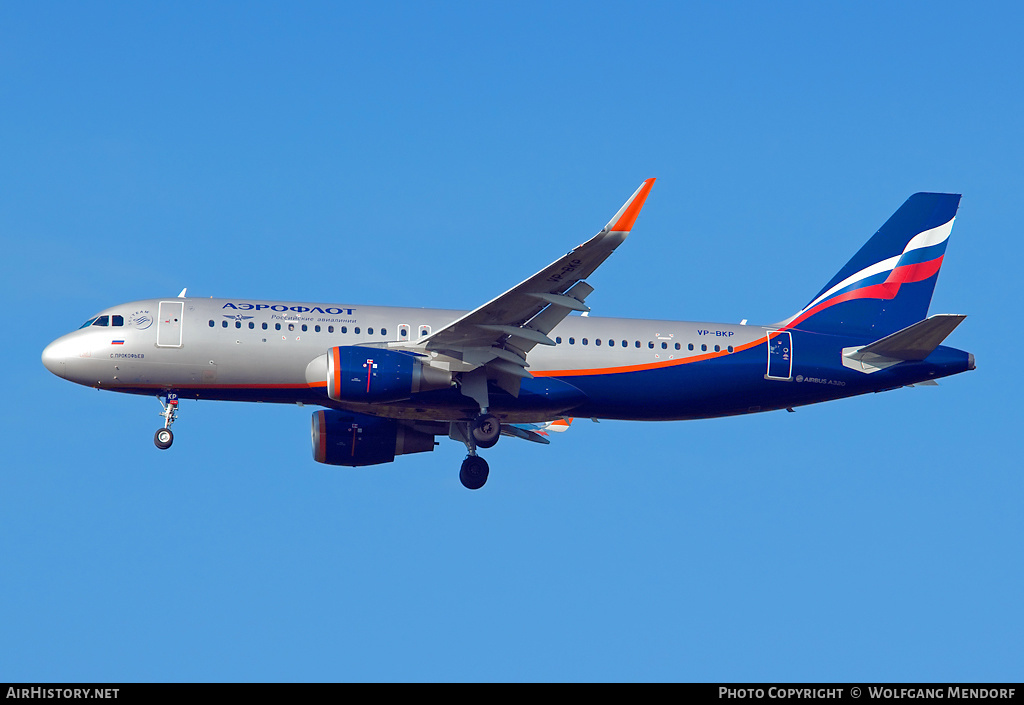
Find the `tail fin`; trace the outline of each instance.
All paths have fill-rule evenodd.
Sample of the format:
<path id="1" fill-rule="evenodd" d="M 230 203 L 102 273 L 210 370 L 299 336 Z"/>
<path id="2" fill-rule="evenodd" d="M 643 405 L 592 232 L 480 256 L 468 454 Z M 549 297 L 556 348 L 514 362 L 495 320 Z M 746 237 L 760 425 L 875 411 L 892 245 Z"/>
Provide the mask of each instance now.
<path id="1" fill-rule="evenodd" d="M 782 323 L 786 327 L 825 333 L 850 333 L 884 337 L 925 319 L 961 196 L 957 194 L 917 193 L 910 197 L 857 253 L 802 310 Z"/>

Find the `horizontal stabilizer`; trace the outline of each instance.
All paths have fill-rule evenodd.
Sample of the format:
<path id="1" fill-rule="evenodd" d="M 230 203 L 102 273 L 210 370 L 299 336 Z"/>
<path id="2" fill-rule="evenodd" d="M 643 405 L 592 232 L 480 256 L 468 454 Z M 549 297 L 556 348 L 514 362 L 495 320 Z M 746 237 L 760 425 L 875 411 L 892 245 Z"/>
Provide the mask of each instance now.
<path id="1" fill-rule="evenodd" d="M 501 429 L 501 434 L 516 437 L 526 440 L 542 444 L 550 444 L 550 441 L 542 435 L 534 431 L 524 428 L 519 425 L 502 424 Z"/>
<path id="2" fill-rule="evenodd" d="M 872 354 L 892 359 L 908 361 L 918 361 L 926 359 L 966 317 L 965 315 L 945 314 L 937 314 L 890 335 L 860 349 L 859 354 Z"/>

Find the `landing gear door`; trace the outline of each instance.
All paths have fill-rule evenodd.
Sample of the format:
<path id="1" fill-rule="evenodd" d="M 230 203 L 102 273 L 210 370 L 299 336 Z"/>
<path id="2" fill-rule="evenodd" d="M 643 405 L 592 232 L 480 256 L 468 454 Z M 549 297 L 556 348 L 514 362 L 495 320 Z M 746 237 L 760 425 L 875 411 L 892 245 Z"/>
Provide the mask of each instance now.
<path id="1" fill-rule="evenodd" d="M 182 347 L 182 321 L 184 301 L 160 301 L 157 323 L 157 347 Z"/>
<path id="2" fill-rule="evenodd" d="M 768 355 L 766 379 L 781 380 L 790 380 L 792 376 L 792 340 L 790 331 L 770 331 L 767 336 Z"/>

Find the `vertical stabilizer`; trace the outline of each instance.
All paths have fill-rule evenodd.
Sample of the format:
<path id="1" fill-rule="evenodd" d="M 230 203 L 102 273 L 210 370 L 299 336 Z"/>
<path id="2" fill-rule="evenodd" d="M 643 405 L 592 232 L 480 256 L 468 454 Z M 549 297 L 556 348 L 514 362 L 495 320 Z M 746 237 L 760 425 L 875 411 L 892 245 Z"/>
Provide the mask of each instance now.
<path id="1" fill-rule="evenodd" d="M 800 312 L 783 322 L 786 327 L 825 333 L 848 333 L 882 336 L 901 330 L 926 317 L 961 196 L 957 194 L 917 193 L 910 197 L 857 253 Z"/>

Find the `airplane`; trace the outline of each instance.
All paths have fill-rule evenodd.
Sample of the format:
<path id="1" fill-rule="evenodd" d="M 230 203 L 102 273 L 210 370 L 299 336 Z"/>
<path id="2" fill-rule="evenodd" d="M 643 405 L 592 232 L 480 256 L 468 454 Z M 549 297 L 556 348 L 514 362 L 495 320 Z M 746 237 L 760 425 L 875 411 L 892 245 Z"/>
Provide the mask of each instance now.
<path id="1" fill-rule="evenodd" d="M 351 467 L 390 463 L 399 455 L 432 451 L 439 435 L 463 443 L 468 451 L 459 474 L 465 488 L 479 490 L 489 478 L 489 467 L 477 450 L 493 447 L 502 435 L 547 444 L 550 431 L 564 431 L 574 418 L 633 420 L 685 420 L 768 412 L 914 385 L 933 385 L 937 379 L 975 369 L 974 354 L 940 345 L 966 316 L 927 313 L 961 195 L 923 192 L 912 195 L 802 309 L 777 324 L 761 325 L 590 317 L 586 299 L 594 289 L 587 281 L 630 233 L 655 181 L 647 178 L 597 235 L 494 299 L 470 311 L 226 298 L 165 297 L 131 302 L 105 309 L 46 347 L 41 358 L 47 370 L 69 381 L 103 390 L 158 397 L 164 422 L 153 438 L 158 449 L 170 449 L 180 399 L 274 402 L 321 407 L 312 414 L 311 442 L 315 462 Z"/>

